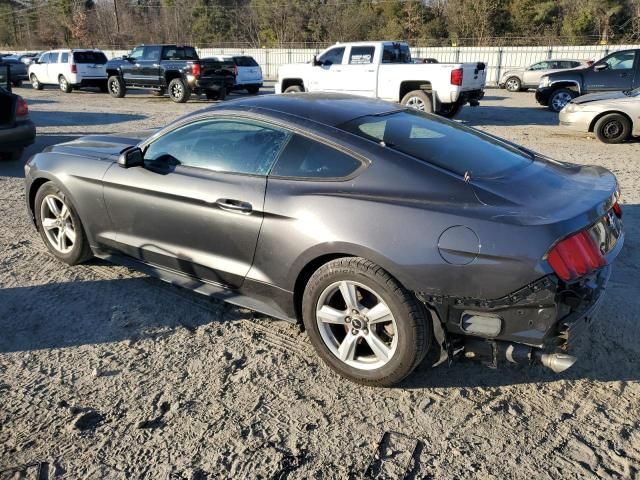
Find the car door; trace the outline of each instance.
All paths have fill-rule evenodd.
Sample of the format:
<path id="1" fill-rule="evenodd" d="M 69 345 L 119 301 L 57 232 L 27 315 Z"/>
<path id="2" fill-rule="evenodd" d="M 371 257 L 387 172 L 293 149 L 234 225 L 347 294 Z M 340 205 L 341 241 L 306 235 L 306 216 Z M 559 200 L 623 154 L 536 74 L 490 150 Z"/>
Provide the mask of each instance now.
<path id="1" fill-rule="evenodd" d="M 338 74 L 340 77 L 339 82 L 343 90 L 350 94 L 359 95 L 367 97 L 375 97 L 377 88 L 377 72 L 375 58 L 375 45 L 360 45 L 356 46 L 351 46 L 347 54 L 347 61 L 342 67 L 342 72 Z"/>
<path id="2" fill-rule="evenodd" d="M 46 52 L 41 54 L 36 63 L 31 66 L 30 72 L 35 75 L 38 80 L 41 84 L 47 83 L 47 69 L 49 58 L 50 52 Z"/>
<path id="3" fill-rule="evenodd" d="M 343 70 L 343 60 L 346 48 L 342 46 L 332 48 L 324 52 L 321 56 L 317 58 L 317 65 L 314 65 L 311 72 L 311 76 L 308 91 L 336 91 L 340 92 L 344 90 L 341 84 L 343 77 L 340 75 Z"/>
<path id="4" fill-rule="evenodd" d="M 631 89 L 634 84 L 635 65 L 638 60 L 635 50 L 628 50 L 614 53 L 597 62 L 584 72 L 585 93 L 596 91 L 614 91 L 627 90 Z"/>
<path id="5" fill-rule="evenodd" d="M 49 57 L 49 61 L 47 67 L 47 82 L 53 84 L 58 84 L 60 74 L 62 73 L 60 68 L 61 64 L 59 63 L 60 57 L 60 52 L 51 52 Z"/>
<path id="6" fill-rule="evenodd" d="M 538 86 L 541 77 L 546 74 L 550 73 L 550 61 L 542 61 L 532 65 L 525 70 L 523 74 L 523 85 L 528 86 Z"/>
<path id="7" fill-rule="evenodd" d="M 138 63 L 140 70 L 140 78 L 144 83 L 146 85 L 160 85 L 160 63 L 162 48 L 161 46 L 148 46 L 144 48 L 144 52 L 142 57 Z"/>
<path id="8" fill-rule="evenodd" d="M 115 248 L 144 262 L 231 287 L 239 287 L 251 266 L 262 221 L 267 174 L 290 134 L 267 124 L 245 119 L 210 118 L 190 123 L 163 134 L 144 147 L 145 166 L 126 169 L 114 164 L 104 176 L 104 198 L 115 232 Z"/>
<path id="9" fill-rule="evenodd" d="M 139 62 L 142 58 L 144 54 L 144 46 L 140 46 L 133 49 L 127 56 L 121 67 L 122 74 L 125 81 L 125 83 L 134 84 L 142 83 L 142 68 Z"/>

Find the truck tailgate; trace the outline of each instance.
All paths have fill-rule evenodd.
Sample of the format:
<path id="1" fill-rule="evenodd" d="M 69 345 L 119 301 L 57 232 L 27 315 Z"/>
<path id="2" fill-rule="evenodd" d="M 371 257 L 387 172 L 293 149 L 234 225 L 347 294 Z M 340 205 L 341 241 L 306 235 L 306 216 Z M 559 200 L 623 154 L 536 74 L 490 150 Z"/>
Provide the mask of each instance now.
<path id="1" fill-rule="evenodd" d="M 463 75 L 461 91 L 483 90 L 485 87 L 487 70 L 485 64 L 481 62 L 472 63 L 470 62 L 461 64 L 463 71 Z"/>

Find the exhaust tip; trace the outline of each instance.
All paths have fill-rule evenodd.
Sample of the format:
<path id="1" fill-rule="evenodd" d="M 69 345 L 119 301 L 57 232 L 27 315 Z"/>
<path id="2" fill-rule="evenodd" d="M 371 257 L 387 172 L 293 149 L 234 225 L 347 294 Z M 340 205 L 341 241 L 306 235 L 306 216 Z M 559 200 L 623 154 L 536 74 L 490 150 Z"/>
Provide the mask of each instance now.
<path id="1" fill-rule="evenodd" d="M 546 354 L 546 353 L 539 356 L 541 364 L 556 373 L 560 373 L 566 370 L 572 366 L 577 360 L 577 358 L 571 355 L 560 353 Z"/>

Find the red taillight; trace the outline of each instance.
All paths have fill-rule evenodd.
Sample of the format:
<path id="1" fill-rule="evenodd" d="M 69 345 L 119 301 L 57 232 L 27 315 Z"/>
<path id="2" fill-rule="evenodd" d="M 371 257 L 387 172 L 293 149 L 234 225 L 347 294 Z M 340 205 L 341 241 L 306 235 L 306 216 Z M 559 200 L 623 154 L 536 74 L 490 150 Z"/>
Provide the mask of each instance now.
<path id="1" fill-rule="evenodd" d="M 617 201 L 613 206 L 612 209 L 614 213 L 618 218 L 622 218 L 623 212 L 621 206 Z"/>
<path id="2" fill-rule="evenodd" d="M 70 65 L 71 73 L 76 74 L 77 72 L 77 66 L 76 64 L 72 64 Z"/>
<path id="3" fill-rule="evenodd" d="M 450 80 L 452 85 L 458 86 L 462 86 L 463 78 L 463 70 L 464 69 L 460 68 L 459 69 L 455 69 L 451 71 L 451 78 Z"/>
<path id="4" fill-rule="evenodd" d="M 201 65 L 198 63 L 193 63 L 192 66 L 191 70 L 193 75 L 195 76 L 199 76 L 201 73 Z"/>
<path id="5" fill-rule="evenodd" d="M 18 97 L 16 104 L 16 117 L 22 117 L 27 116 L 29 111 L 27 103 L 22 97 Z"/>
<path id="6" fill-rule="evenodd" d="M 547 259 L 554 272 L 563 280 L 568 281 L 573 280 L 593 271 L 605 265 L 606 261 L 599 247 L 587 231 L 581 231 L 561 241 L 552 248 L 548 255 Z"/>

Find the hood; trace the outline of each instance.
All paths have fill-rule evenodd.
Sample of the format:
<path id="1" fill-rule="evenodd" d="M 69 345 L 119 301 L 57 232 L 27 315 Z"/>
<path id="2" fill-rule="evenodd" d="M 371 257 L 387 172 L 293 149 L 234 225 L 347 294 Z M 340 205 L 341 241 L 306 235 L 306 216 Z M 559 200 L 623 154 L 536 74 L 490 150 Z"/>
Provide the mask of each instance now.
<path id="1" fill-rule="evenodd" d="M 81 137 L 71 141 L 51 146 L 44 149 L 45 152 L 57 152 L 94 158 L 107 158 L 116 157 L 126 149 L 130 147 L 138 144 L 144 139 L 149 137 L 154 131 L 143 131 L 135 133 L 129 134 L 125 136 L 121 135 L 93 135 Z"/>
<path id="2" fill-rule="evenodd" d="M 571 103 L 578 104 L 583 104 L 598 101 L 605 100 L 626 99 L 630 98 L 621 91 L 616 91 L 612 92 L 607 92 L 593 93 L 574 98 Z"/>
<path id="3" fill-rule="evenodd" d="M 617 180 L 611 172 L 599 166 L 586 166 L 563 163 L 537 156 L 535 160 L 528 166 L 502 177 L 487 179 L 482 178 L 472 179 L 471 184 L 478 200 L 486 206 L 496 207 L 496 217 L 516 223 L 533 225 L 553 223 L 586 214 L 594 220 L 605 213 L 604 206 L 611 198 L 617 187 Z"/>

